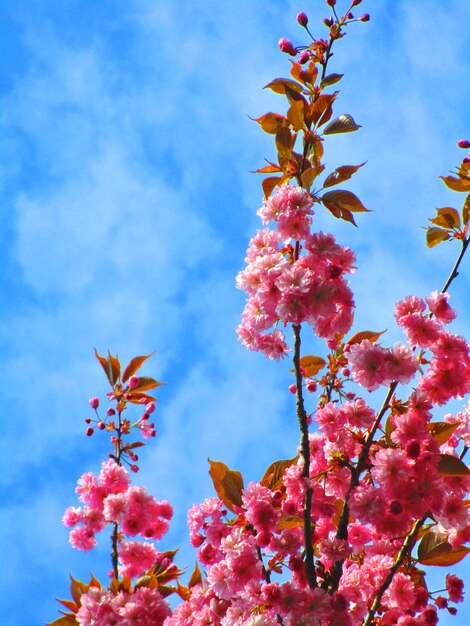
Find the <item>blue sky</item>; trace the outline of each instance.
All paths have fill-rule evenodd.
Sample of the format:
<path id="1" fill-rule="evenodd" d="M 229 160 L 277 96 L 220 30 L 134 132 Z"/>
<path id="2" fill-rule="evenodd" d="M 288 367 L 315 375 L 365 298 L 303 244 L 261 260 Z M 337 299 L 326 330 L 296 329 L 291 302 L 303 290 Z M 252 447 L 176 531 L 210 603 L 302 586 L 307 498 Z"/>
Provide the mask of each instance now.
<path id="1" fill-rule="evenodd" d="M 321 0 L 181 1 L 4 0 L 1 4 L 0 37 L 4 61 L 1 72 L 2 124 L 1 328 L 0 333 L 3 379 L 1 548 L 4 573 L 0 594 L 4 623 L 10 626 L 38 625 L 57 618 L 55 598 L 68 596 L 68 574 L 87 578 L 92 571 L 103 580 L 109 568 L 107 539 L 103 536 L 98 550 L 85 554 L 73 551 L 60 520 L 65 507 L 75 503 L 75 481 L 83 471 L 97 470 L 107 451 L 106 436 L 85 438 L 83 418 L 89 416 L 88 397 L 107 393 L 106 381 L 92 350 L 117 352 L 122 360 L 156 351 L 145 372 L 168 384 L 158 390 L 157 439 L 144 451 L 136 484 L 145 484 L 157 498 L 168 498 L 177 509 L 165 547 L 182 546 L 178 563 L 192 569 L 195 556 L 187 541 L 186 509 L 214 492 L 207 474 L 207 456 L 243 471 L 246 481 L 259 479 L 271 461 L 293 456 L 298 441 L 287 362 L 275 365 L 239 347 L 234 331 L 245 299 L 234 287 L 234 277 L 243 266 L 247 241 L 259 226 L 256 211 L 261 202 L 260 178 L 249 173 L 273 155 L 270 139 L 249 119 L 270 110 L 284 112 L 283 99 L 262 89 L 271 79 L 288 73 L 288 58 L 277 51 L 277 39 L 287 35 L 297 44 L 305 41 L 294 16 L 306 10 L 317 35 L 321 35 L 321 18 L 327 15 Z M 346 39 L 338 44 L 330 69 L 345 74 L 335 112 L 352 114 L 362 128 L 358 133 L 333 137 L 327 142 L 327 168 L 368 161 L 349 186 L 374 213 L 359 216 L 358 229 L 318 214 L 318 228 L 329 230 L 358 253 L 358 270 L 352 282 L 357 304 L 356 329 L 388 330 L 389 344 L 402 338 L 391 317 L 395 301 L 412 292 L 424 296 L 443 285 L 457 251 L 447 244 L 427 251 L 422 228 L 436 207 L 453 205 L 461 199 L 437 180 L 462 159 L 455 140 L 470 136 L 470 64 L 467 26 L 470 21 L 470 4 L 459 1 L 368 0 L 358 9 L 371 13 L 371 23 L 353 25 Z M 466 259 L 451 297 L 459 315 L 452 329 L 469 337 L 470 262 Z M 459 623 L 470 614 L 470 597 L 455 620 L 442 619 L 442 624 Z M 470 581 L 470 565 L 454 567 Z"/>

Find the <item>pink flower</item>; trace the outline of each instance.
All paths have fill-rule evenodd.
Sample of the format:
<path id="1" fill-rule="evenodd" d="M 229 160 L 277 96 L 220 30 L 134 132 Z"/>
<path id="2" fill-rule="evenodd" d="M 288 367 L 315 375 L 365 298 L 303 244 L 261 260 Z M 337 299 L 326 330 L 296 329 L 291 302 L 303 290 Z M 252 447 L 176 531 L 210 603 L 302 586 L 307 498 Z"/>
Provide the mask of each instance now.
<path id="1" fill-rule="evenodd" d="M 153 545 L 147 542 L 132 541 L 124 540 L 119 545 L 118 551 L 119 559 L 121 564 L 120 573 L 131 578 L 140 575 L 154 565 L 157 560 L 159 553 Z"/>
<path id="2" fill-rule="evenodd" d="M 112 459 L 103 462 L 99 476 L 99 480 L 106 495 L 121 493 L 127 490 L 130 484 L 130 479 L 129 474 L 125 468 L 117 463 Z"/>
<path id="3" fill-rule="evenodd" d="M 95 546 L 97 542 L 96 542 L 93 530 L 89 528 L 84 526 L 80 526 L 75 528 L 71 530 L 69 536 L 69 540 L 72 546 L 77 549 L 84 551 L 89 551 Z"/>
<path id="4" fill-rule="evenodd" d="M 390 585 L 384 596 L 388 602 L 388 607 L 397 607 L 403 610 L 411 609 L 415 603 L 416 598 L 415 587 L 412 580 L 405 574 L 401 572 L 397 572 L 394 576 Z"/>
<path id="5" fill-rule="evenodd" d="M 444 325 L 452 321 L 456 316 L 456 312 L 449 306 L 448 301 L 451 296 L 447 293 L 438 293 L 437 291 L 433 291 L 430 297 L 426 298 L 429 309 L 439 323 Z"/>
<path id="6" fill-rule="evenodd" d="M 353 380 L 364 387 L 369 391 L 375 390 L 386 380 L 387 372 L 385 366 L 386 353 L 383 349 L 368 340 L 364 340 L 359 343 L 351 346 L 347 357 Z"/>
<path id="7" fill-rule="evenodd" d="M 453 602 L 459 603 L 463 601 L 463 593 L 464 584 L 462 580 L 458 577 L 452 574 L 446 574 L 446 588 L 449 594 L 449 599 Z"/>
<path id="8" fill-rule="evenodd" d="M 71 527 L 82 521 L 83 515 L 82 511 L 80 507 L 73 507 L 71 506 L 66 509 L 62 518 L 62 523 L 67 527 Z"/>
<path id="9" fill-rule="evenodd" d="M 402 344 L 396 344 L 394 347 L 388 350 L 385 356 L 385 378 L 388 382 L 392 381 L 396 381 L 402 384 L 407 384 L 414 376 L 418 368 L 418 363 L 416 358 L 413 353 L 412 349 L 406 347 Z"/>

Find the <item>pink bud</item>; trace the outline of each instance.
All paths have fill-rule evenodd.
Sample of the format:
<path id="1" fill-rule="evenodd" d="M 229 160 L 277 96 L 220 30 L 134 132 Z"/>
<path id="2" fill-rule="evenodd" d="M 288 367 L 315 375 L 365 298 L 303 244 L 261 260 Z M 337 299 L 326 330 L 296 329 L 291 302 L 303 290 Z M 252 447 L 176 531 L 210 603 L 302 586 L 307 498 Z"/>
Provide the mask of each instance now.
<path id="1" fill-rule="evenodd" d="M 114 408 L 108 408 L 107 413 L 108 417 L 109 416 L 115 415 L 116 412 Z"/>
<path id="2" fill-rule="evenodd" d="M 139 470 L 138 466 L 136 465 L 130 465 L 130 469 L 135 473 L 137 473 Z"/>
<path id="3" fill-rule="evenodd" d="M 370 15 L 368 14 L 364 14 L 358 19 L 363 22 L 368 22 L 370 19 Z"/>
<path id="4" fill-rule="evenodd" d="M 469 140 L 461 139 L 457 142 L 457 147 L 465 149 L 470 148 L 470 142 Z"/>
<path id="5" fill-rule="evenodd" d="M 348 14 L 347 12 L 346 18 L 349 19 L 353 19 L 354 17 L 352 13 L 350 11 Z"/>
<path id="6" fill-rule="evenodd" d="M 91 418 L 85 418 L 85 420 L 84 420 L 86 424 L 90 424 L 91 422 Z"/>
<path id="7" fill-rule="evenodd" d="M 279 41 L 279 47 L 281 51 L 292 56 L 296 56 L 297 52 L 293 45 L 289 40 L 285 38 L 281 38 Z"/>
<path id="8" fill-rule="evenodd" d="M 331 18 L 325 18 L 323 21 L 323 22 L 329 29 L 333 24 L 333 19 Z"/>
<path id="9" fill-rule="evenodd" d="M 104 430 L 106 426 L 107 425 L 103 422 L 102 421 L 98 422 L 97 426 L 100 430 Z"/>
<path id="10" fill-rule="evenodd" d="M 86 435 L 88 436 L 92 436 L 94 432 L 94 429 L 92 427 L 88 427 L 86 430 Z"/>
<path id="11" fill-rule="evenodd" d="M 297 21 L 301 26 L 306 27 L 308 23 L 308 17 L 305 12 L 299 12 L 296 17 Z"/>
<path id="12" fill-rule="evenodd" d="M 331 7 L 334 7 L 336 3 L 336 0 L 326 0 L 327 4 Z"/>
<path id="13" fill-rule="evenodd" d="M 361 4 L 362 0 L 353 0 L 352 5 L 353 6 L 359 6 L 357 5 Z"/>
<path id="14" fill-rule="evenodd" d="M 96 397 L 94 397 L 89 400 L 89 402 L 90 406 L 94 409 L 97 409 L 99 405 L 99 399 Z"/>
<path id="15" fill-rule="evenodd" d="M 153 402 L 149 402 L 151 403 L 146 404 L 146 413 L 151 414 L 155 409 L 155 405 Z"/>
<path id="16" fill-rule="evenodd" d="M 293 394 L 295 394 L 297 389 L 296 385 L 295 384 L 291 384 L 289 387 L 289 391 Z"/>
<path id="17" fill-rule="evenodd" d="M 134 375 L 130 377 L 128 383 L 129 388 L 134 389 L 138 387 L 140 382 L 140 378 Z"/>
<path id="18" fill-rule="evenodd" d="M 313 393 L 316 391 L 317 387 L 317 383 L 314 381 L 311 380 L 306 383 L 306 388 L 309 393 Z"/>
<path id="19" fill-rule="evenodd" d="M 301 64 L 304 64 L 308 62 L 310 58 L 310 54 L 308 50 L 305 50 L 301 52 L 298 58 L 298 62 Z"/>
<path id="20" fill-rule="evenodd" d="M 347 368 L 343 368 L 342 371 L 342 375 L 346 377 L 349 377 L 350 375 L 350 370 Z"/>

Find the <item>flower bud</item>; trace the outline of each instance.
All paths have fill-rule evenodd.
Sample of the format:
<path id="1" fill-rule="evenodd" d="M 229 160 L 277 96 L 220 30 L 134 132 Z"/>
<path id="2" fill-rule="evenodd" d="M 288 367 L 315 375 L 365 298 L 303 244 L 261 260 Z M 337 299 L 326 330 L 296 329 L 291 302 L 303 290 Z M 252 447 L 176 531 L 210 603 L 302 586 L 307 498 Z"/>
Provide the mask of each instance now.
<path id="1" fill-rule="evenodd" d="M 84 420 L 86 424 L 90 424 L 91 422 L 91 418 L 85 418 L 85 420 Z"/>
<path id="2" fill-rule="evenodd" d="M 154 412 L 155 408 L 155 404 L 152 402 L 150 402 L 146 404 L 146 413 L 150 414 Z"/>
<path id="3" fill-rule="evenodd" d="M 308 62 L 310 58 L 310 54 L 308 50 L 303 50 L 298 57 L 298 61 L 300 64 L 304 64 Z"/>
<path id="4" fill-rule="evenodd" d="M 457 142 L 457 147 L 465 149 L 470 148 L 470 142 L 469 140 L 461 139 Z"/>
<path id="5" fill-rule="evenodd" d="M 138 466 L 136 465 L 130 465 L 130 469 L 135 473 L 137 473 L 139 470 Z"/>
<path id="6" fill-rule="evenodd" d="M 317 388 L 317 384 L 315 381 L 311 380 L 306 383 L 306 388 L 308 392 L 313 393 L 315 392 Z"/>
<path id="7" fill-rule="evenodd" d="M 370 15 L 368 14 L 364 14 L 358 19 L 363 22 L 368 22 L 370 19 Z"/>
<path id="8" fill-rule="evenodd" d="M 331 18 L 325 18 L 323 21 L 323 22 L 329 29 L 333 24 L 333 19 Z"/>
<path id="9" fill-rule="evenodd" d="M 94 397 L 89 400 L 89 402 L 90 406 L 94 409 L 96 410 L 98 408 L 99 404 L 99 399 L 96 397 Z"/>
<path id="10" fill-rule="evenodd" d="M 107 415 L 110 416 L 115 415 L 116 412 L 115 409 L 110 407 L 110 408 L 107 409 Z"/>
<path id="11" fill-rule="evenodd" d="M 305 12 L 299 12 L 296 17 L 297 21 L 301 26 L 306 27 L 308 23 L 308 17 Z"/>
<path id="12" fill-rule="evenodd" d="M 336 0 L 326 0 L 327 4 L 331 7 L 334 7 L 336 3 Z"/>
<path id="13" fill-rule="evenodd" d="M 102 421 L 98 422 L 97 426 L 100 430 L 104 430 L 106 426 L 107 425 L 103 422 Z"/>
<path id="14" fill-rule="evenodd" d="M 352 5 L 353 6 L 359 6 L 357 5 L 361 4 L 362 0 L 353 0 Z"/>
<path id="15" fill-rule="evenodd" d="M 297 389 L 296 385 L 295 384 L 291 384 L 289 387 L 289 391 L 293 394 L 295 394 Z"/>
<path id="16" fill-rule="evenodd" d="M 86 430 L 86 436 L 92 436 L 94 432 L 94 429 L 92 427 L 88 427 Z"/>
<path id="17" fill-rule="evenodd" d="M 285 38 L 281 38 L 279 41 L 279 49 L 283 52 L 292 56 L 295 56 L 297 52 L 293 45 L 289 40 Z"/>
<path id="18" fill-rule="evenodd" d="M 134 389 L 138 387 L 140 382 L 140 378 L 134 375 L 129 378 L 128 385 L 130 389 Z"/>

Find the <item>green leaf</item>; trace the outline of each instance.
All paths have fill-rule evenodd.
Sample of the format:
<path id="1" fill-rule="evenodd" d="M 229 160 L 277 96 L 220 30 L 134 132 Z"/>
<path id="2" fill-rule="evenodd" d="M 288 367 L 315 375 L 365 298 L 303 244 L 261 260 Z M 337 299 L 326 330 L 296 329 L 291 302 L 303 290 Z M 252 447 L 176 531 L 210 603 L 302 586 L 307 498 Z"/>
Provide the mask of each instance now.
<path id="1" fill-rule="evenodd" d="M 362 127 L 356 123 L 351 115 L 347 114 L 343 114 L 331 121 L 328 125 L 323 131 L 324 135 L 336 134 L 343 133 L 352 132 Z"/>

